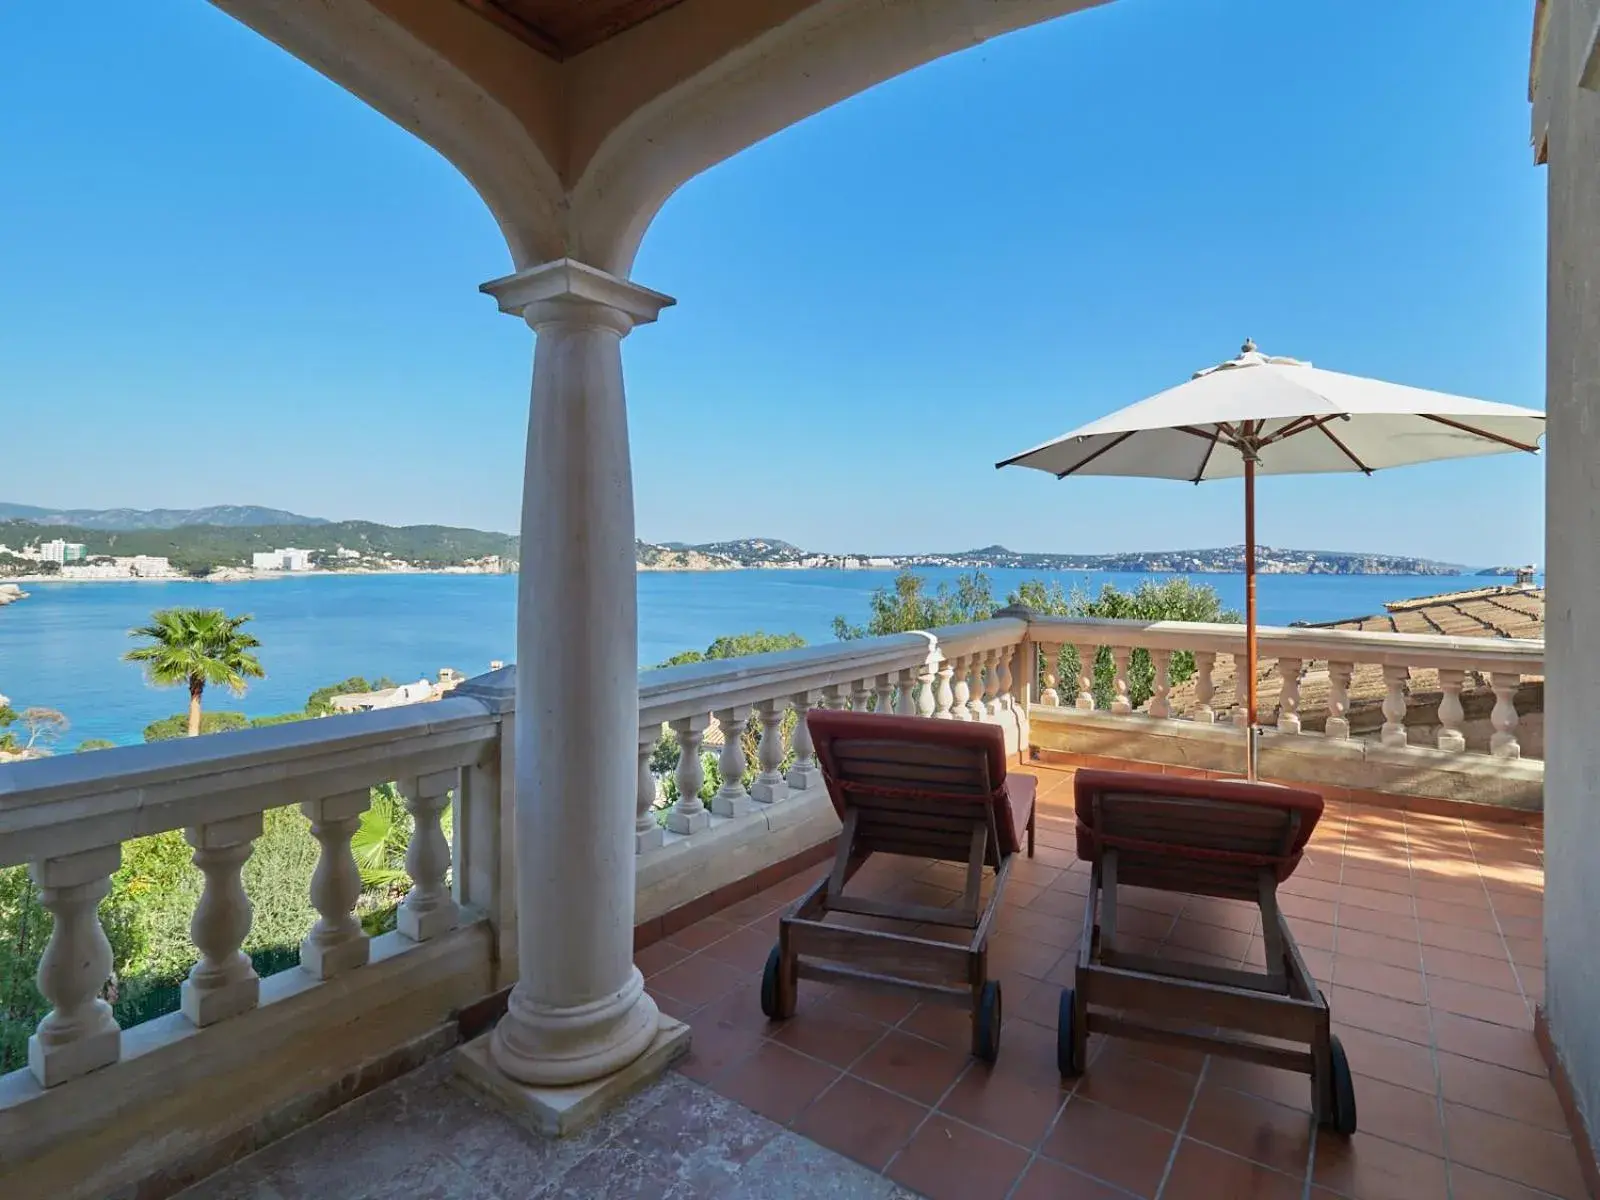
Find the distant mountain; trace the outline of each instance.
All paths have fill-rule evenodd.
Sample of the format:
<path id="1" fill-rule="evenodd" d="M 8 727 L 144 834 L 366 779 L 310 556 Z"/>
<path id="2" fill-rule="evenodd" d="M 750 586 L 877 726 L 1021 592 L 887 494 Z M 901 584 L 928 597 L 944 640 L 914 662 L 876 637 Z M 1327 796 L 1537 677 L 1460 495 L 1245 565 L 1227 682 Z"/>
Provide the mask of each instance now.
<path id="1" fill-rule="evenodd" d="M 197 525 L 230 528 L 244 528 L 266 526 L 317 526 L 331 524 L 326 519 L 304 516 L 282 510 L 250 505 L 222 505 L 183 510 L 161 509 L 58 510 L 0 502 L 0 521 L 22 521 L 30 524 L 110 531 L 160 530 Z"/>

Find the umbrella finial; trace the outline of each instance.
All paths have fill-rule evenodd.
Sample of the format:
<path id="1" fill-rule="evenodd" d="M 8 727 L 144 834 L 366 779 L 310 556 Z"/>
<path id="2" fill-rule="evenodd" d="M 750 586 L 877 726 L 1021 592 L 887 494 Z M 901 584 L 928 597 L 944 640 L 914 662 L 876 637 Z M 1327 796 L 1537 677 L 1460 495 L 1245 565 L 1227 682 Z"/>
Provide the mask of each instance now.
<path id="1" fill-rule="evenodd" d="M 1252 339 L 1247 337 L 1241 348 L 1241 354 L 1248 354 L 1257 352 L 1258 348 Z"/>

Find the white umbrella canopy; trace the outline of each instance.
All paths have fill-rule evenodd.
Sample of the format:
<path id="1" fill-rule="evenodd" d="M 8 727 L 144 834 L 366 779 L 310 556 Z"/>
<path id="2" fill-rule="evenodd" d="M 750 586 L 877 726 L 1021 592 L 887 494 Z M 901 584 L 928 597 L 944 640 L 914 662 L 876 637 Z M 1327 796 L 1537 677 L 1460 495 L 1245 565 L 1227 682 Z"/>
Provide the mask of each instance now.
<path id="1" fill-rule="evenodd" d="M 1247 777 L 1256 779 L 1256 632 L 1254 484 L 1256 474 L 1304 474 L 1375 470 L 1424 462 L 1511 452 L 1537 453 L 1546 418 L 1541 412 L 1319 369 L 1296 359 L 1263 355 L 1248 339 L 1237 358 L 1197 372 L 1186 382 L 999 463 L 996 467 L 1025 466 L 1064 478 L 1077 475 L 1118 476 L 1174 479 L 1195 482 L 1243 477 L 1245 485 L 1246 660 L 1248 749 Z"/>
<path id="2" fill-rule="evenodd" d="M 997 464 L 1031 467 L 1063 477 L 1070 475 L 1127 476 L 1202 481 L 1244 476 L 1247 446 L 1254 445 L 1256 474 L 1299 474 L 1373 470 L 1445 459 L 1519 451 L 1535 452 L 1546 423 L 1544 413 L 1512 405 L 1478 400 L 1324 370 L 1294 359 L 1263 355 L 1248 341 L 1238 358 L 1196 373 L 1190 380 Z"/>

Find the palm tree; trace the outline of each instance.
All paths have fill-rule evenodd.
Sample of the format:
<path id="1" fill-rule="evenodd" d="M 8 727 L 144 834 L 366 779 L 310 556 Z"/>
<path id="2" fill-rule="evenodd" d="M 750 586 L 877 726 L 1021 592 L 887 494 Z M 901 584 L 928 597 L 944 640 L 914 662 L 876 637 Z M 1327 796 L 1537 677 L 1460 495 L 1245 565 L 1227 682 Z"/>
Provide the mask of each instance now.
<path id="1" fill-rule="evenodd" d="M 201 700 L 207 684 L 226 685 L 235 695 L 244 693 L 247 678 L 264 678 L 265 672 L 251 651 L 260 645 L 259 641 L 241 628 L 252 616 L 228 616 L 220 610 L 183 608 L 155 611 L 150 625 L 129 631 L 131 637 L 148 639 L 148 643 L 126 653 L 124 660 L 143 664 L 150 683 L 159 686 L 187 685 L 189 693 L 188 736 L 197 736 L 201 729 Z"/>

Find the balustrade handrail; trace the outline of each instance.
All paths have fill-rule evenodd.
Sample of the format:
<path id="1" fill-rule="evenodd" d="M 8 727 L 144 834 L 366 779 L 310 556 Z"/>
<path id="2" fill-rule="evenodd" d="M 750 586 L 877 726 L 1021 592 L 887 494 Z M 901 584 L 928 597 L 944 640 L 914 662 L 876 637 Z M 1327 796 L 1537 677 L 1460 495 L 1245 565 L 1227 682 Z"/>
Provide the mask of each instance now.
<path id="1" fill-rule="evenodd" d="M 1261 659 L 1288 658 L 1341 661 L 1398 666 L 1460 668 L 1485 667 L 1495 670 L 1542 674 L 1544 661 L 1544 640 L 1257 626 L 1258 652 Z M 1033 639 L 1046 644 L 1112 646 L 1140 649 L 1180 650 L 1238 654 L 1245 650 L 1245 629 L 1241 624 L 1068 617 L 1029 613 L 1028 622 Z"/>
<path id="2" fill-rule="evenodd" d="M 1026 636 L 1027 622 L 1013 616 L 931 630 L 889 635 L 652 670 L 640 673 L 639 695 L 641 727 L 838 684 L 854 683 L 871 676 L 939 663 L 940 658 L 1016 644 Z"/>
<path id="3" fill-rule="evenodd" d="M 0 772 L 0 867 L 118 844 L 130 839 L 312 800 L 380 782 L 473 764 L 499 735 L 498 723 L 488 706 L 463 695 L 428 703 L 94 752 L 49 757 L 13 763 Z"/>

